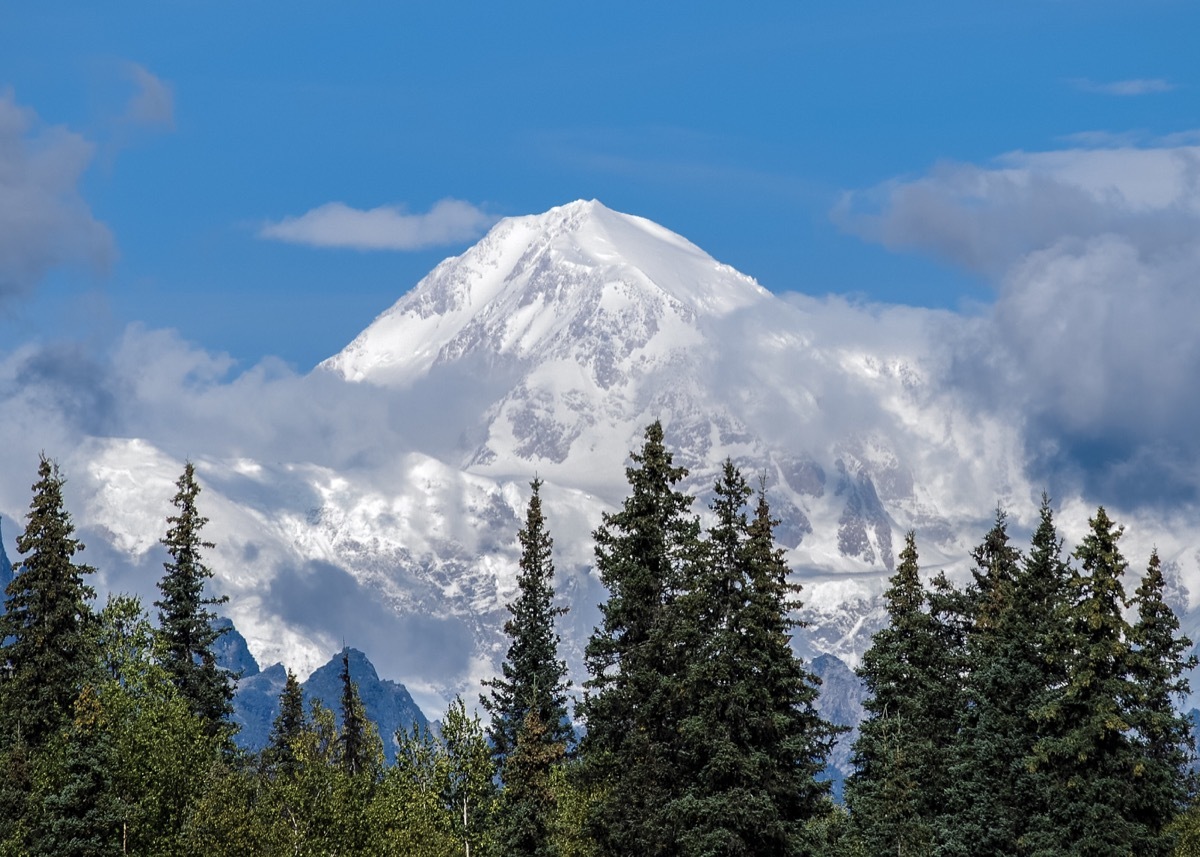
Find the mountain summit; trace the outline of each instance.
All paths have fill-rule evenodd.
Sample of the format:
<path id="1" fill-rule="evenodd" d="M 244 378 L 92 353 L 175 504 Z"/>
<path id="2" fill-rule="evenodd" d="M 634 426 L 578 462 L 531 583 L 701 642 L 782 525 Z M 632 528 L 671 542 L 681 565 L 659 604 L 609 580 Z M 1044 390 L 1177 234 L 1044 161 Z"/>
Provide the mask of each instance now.
<path id="1" fill-rule="evenodd" d="M 767 292 L 749 278 L 720 263 L 682 237 L 646 219 L 616 212 L 594 200 L 572 202 L 539 215 L 505 218 L 464 255 L 445 260 L 341 352 L 320 365 L 350 380 L 393 386 L 406 385 L 437 366 L 478 352 L 522 362 L 574 357 L 592 383 L 605 390 L 626 381 L 637 359 L 693 341 L 699 319 L 722 316 L 767 297 Z"/>
<path id="2" fill-rule="evenodd" d="M 612 494 L 621 469 L 598 467 L 598 462 L 623 462 L 630 441 L 645 424 L 661 417 L 684 423 L 743 431 L 724 404 L 714 399 L 711 377 L 721 350 L 718 328 L 736 313 L 776 300 L 752 279 L 719 262 L 682 237 L 646 219 L 616 212 L 595 201 L 576 201 L 539 215 L 504 219 L 466 253 L 443 262 L 341 352 L 320 366 L 350 381 L 407 391 L 424 385 L 456 393 L 462 423 L 452 430 L 459 446 L 436 452 L 476 473 L 500 477 L 536 471 L 549 478 Z M 478 403 L 473 413 L 462 410 L 468 399 Z"/>

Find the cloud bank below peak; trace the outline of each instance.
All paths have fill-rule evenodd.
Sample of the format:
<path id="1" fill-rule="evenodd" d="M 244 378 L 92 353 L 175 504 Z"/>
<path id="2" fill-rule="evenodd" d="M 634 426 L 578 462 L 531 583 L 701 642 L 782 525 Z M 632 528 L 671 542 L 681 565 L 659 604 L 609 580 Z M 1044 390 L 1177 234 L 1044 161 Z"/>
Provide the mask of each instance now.
<path id="1" fill-rule="evenodd" d="M 1200 378 L 1200 345 L 1193 330 L 1200 315 L 1200 146 L 1137 146 L 1101 149 L 1078 148 L 1006 155 L 991 164 L 942 163 L 922 176 L 891 181 L 865 191 L 845 194 L 832 215 L 847 231 L 895 250 L 915 251 L 989 279 L 997 293 L 983 323 L 945 344 L 951 369 L 947 380 L 981 408 L 1022 423 L 1031 476 L 1054 488 L 1068 484 L 1098 498 L 1118 496 L 1131 503 L 1159 504 L 1200 500 L 1200 438 L 1193 429 L 1200 417 L 1196 378 Z"/>
<path id="2" fill-rule="evenodd" d="M 498 218 L 467 202 L 444 198 L 423 214 L 408 213 L 402 206 L 387 205 L 365 210 L 357 209 L 340 202 L 330 202 L 312 209 L 303 214 L 264 224 L 258 232 L 260 238 L 316 247 L 370 250 L 410 251 L 471 241 L 481 236 Z"/>

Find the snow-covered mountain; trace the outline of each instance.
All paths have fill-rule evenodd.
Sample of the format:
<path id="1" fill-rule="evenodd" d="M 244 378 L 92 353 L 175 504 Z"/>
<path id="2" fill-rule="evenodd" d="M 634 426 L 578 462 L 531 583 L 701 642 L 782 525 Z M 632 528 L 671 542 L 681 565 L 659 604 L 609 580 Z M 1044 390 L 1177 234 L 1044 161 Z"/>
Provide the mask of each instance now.
<path id="1" fill-rule="evenodd" d="M 660 418 L 702 512 L 719 464 L 729 456 L 750 476 L 765 478 L 789 561 L 804 589 L 807 653 L 831 652 L 853 663 L 882 619 L 878 598 L 905 530 L 916 529 L 924 569 L 963 565 L 998 501 L 1009 507 L 1018 526 L 1031 518 L 1040 488 L 1027 482 L 1017 426 L 967 406 L 938 381 L 947 368 L 928 344 L 952 333 L 948 320 L 928 311 L 864 307 L 797 296 L 783 300 L 663 227 L 590 201 L 500 221 L 475 247 L 440 264 L 346 347 L 304 378 L 287 380 L 307 415 L 239 412 L 225 418 L 252 421 L 260 441 L 189 449 L 201 479 L 217 588 L 231 596 L 228 611 L 260 663 L 284 662 L 305 675 L 347 645 L 367 651 L 383 676 L 403 681 L 426 712 L 439 712 L 448 696 L 492 675 L 503 652 L 504 605 L 515 593 L 518 528 L 533 476 L 544 478 L 543 500 L 555 542 L 559 597 L 573 608 L 561 625 L 568 662 L 580 674 L 581 652 L 604 594 L 591 570 L 590 533 L 625 494 L 624 467 L 646 424 Z M 150 595 L 162 567 L 159 539 L 182 462 L 155 438 L 94 437 L 62 459 L 80 505 L 74 511 L 105 587 Z M 1186 582 L 1200 579 L 1188 533 L 1166 534 L 1145 529 L 1128 552 L 1133 563 L 1154 541 L 1180 581 L 1180 605 L 1192 608 Z M 351 454 L 283 454 L 273 438 L 334 435 L 347 424 L 357 432 Z M 1070 535 L 1081 530 L 1090 508 L 1063 497 L 1059 520 Z M 198 398 L 196 416 L 211 419 L 211 398 Z M 0 510 L 20 522 L 23 508 Z"/>

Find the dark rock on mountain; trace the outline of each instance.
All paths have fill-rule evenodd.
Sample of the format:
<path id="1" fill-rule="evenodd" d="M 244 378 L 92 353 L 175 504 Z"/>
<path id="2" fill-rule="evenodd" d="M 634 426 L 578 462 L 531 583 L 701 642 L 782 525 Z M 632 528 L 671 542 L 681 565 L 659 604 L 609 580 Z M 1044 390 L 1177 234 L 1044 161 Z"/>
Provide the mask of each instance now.
<path id="1" fill-rule="evenodd" d="M 815 707 L 824 719 L 836 725 L 850 728 L 838 740 L 831 754 L 825 773 L 828 779 L 832 780 L 835 799 L 840 801 L 842 788 L 845 778 L 851 771 L 851 748 L 858 735 L 858 725 L 863 717 L 863 702 L 866 697 L 866 691 L 860 679 L 843 661 L 832 655 L 824 654 L 812 660 L 810 667 L 821 680 L 821 691 Z"/>
<path id="2" fill-rule="evenodd" d="M 251 657 L 248 662 L 241 653 L 245 642 L 235 630 L 223 637 L 229 643 L 222 648 L 222 666 L 233 669 L 239 664 L 246 670 L 238 685 L 232 720 L 240 727 L 235 741 L 246 750 L 257 751 L 266 745 L 274 720 L 278 713 L 279 698 L 286 684 L 286 668 L 277 663 L 260 672 Z M 404 686 L 395 682 L 381 679 L 366 655 L 355 649 L 344 650 L 348 654 L 351 679 L 356 683 L 368 717 L 376 724 L 383 742 L 385 757 L 389 764 L 394 762 L 397 746 L 394 735 L 399 728 L 410 732 L 414 724 L 429 728 L 429 723 Z M 317 670 L 302 685 L 307 706 L 315 699 L 334 712 L 340 722 L 342 652 Z"/>

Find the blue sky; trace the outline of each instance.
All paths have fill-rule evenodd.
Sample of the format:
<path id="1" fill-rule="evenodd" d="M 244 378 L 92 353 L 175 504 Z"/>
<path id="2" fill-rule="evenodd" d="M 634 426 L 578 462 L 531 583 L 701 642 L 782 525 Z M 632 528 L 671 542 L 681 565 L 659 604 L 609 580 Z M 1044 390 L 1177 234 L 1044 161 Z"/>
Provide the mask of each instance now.
<path id="1" fill-rule="evenodd" d="M 0 216 L 30 232 L 0 257 L 0 336 L 11 347 L 28 340 L 106 341 L 134 322 L 179 330 L 181 337 L 250 366 L 273 354 L 301 372 L 334 353 L 442 258 L 468 247 L 492 217 L 537 212 L 579 197 L 657 220 L 776 291 L 847 294 L 861 300 L 983 311 L 1008 271 L 905 228 L 873 230 L 861 210 L 894 212 L 891 189 L 963 164 L 988 171 L 1011 153 L 1150 146 L 1200 128 L 1200 7 L 1190 2 L 1060 0 L 959 3 L 907 2 L 389 4 L 156 2 L 20 4 L 0 13 L 0 95 L 23 124 L 8 132 L 9 170 L 34 172 L 35 154 L 45 155 L 56 215 L 38 223 L 0 173 Z M 271 240 L 263 229 L 335 202 L 363 212 L 385 206 L 384 221 L 416 230 L 415 249 L 368 250 Z M 447 198 L 468 204 L 436 223 L 397 220 L 403 213 L 424 216 Z"/>

